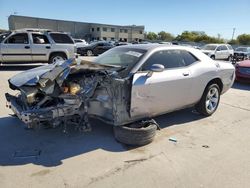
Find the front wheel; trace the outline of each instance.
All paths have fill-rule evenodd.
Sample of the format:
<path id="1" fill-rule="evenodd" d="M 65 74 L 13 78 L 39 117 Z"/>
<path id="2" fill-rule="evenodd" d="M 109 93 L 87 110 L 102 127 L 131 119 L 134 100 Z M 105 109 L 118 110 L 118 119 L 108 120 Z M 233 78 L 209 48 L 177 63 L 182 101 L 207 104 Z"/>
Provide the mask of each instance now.
<path id="1" fill-rule="evenodd" d="M 208 86 L 207 87 L 204 92 L 201 99 L 197 104 L 195 107 L 197 111 L 198 112 L 203 115 L 208 116 L 212 115 L 216 110 L 219 104 L 220 98 L 220 89 L 218 85 L 216 84 L 212 84 Z"/>

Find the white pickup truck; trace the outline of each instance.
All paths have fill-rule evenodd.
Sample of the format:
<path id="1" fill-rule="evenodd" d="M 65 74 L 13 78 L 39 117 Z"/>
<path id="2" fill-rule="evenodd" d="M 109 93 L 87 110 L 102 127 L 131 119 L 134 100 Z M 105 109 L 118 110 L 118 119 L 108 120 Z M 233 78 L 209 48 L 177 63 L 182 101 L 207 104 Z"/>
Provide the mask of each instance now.
<path id="1" fill-rule="evenodd" d="M 21 29 L 23 30 L 18 30 L 11 32 L 5 33 L 0 35 L 0 63 L 8 64 L 13 63 L 19 63 L 40 62 L 53 63 L 59 60 L 63 60 L 75 57 L 76 47 L 73 40 L 67 33 L 57 32 L 53 32 L 48 30 L 34 29 Z"/>

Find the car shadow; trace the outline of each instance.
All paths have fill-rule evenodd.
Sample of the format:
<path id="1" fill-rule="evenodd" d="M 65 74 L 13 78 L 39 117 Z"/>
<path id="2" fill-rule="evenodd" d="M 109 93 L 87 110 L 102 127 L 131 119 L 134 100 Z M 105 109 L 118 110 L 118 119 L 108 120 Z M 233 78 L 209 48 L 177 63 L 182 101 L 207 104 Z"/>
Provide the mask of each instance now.
<path id="1" fill-rule="evenodd" d="M 87 153 L 99 149 L 111 152 L 124 152 L 131 149 L 135 149 L 135 147 L 129 147 L 117 142 L 114 138 L 112 126 L 104 123 L 98 120 L 91 120 L 92 127 L 92 131 L 83 133 L 73 129 L 74 128 L 69 128 L 68 133 L 63 133 L 62 128 L 48 129 L 28 130 L 24 128 L 24 125 L 21 121 L 14 117 L 9 116 L 0 118 L 0 166 L 4 166 L 23 165 L 31 163 L 48 167 L 61 165 L 63 160 L 69 158 Z M 199 114 L 193 113 L 191 109 L 187 109 L 160 116 L 155 118 L 161 128 L 165 128 L 171 126 L 198 120 L 202 118 Z"/>
<path id="2" fill-rule="evenodd" d="M 30 65 L 26 64 L 24 65 L 1 65 L 0 67 L 0 71 L 23 71 L 35 68 L 46 64 L 34 64 Z"/>
<path id="3" fill-rule="evenodd" d="M 235 81 L 232 87 L 232 88 L 237 89 L 243 90 L 250 91 L 250 84 L 248 83 L 237 82 Z"/>

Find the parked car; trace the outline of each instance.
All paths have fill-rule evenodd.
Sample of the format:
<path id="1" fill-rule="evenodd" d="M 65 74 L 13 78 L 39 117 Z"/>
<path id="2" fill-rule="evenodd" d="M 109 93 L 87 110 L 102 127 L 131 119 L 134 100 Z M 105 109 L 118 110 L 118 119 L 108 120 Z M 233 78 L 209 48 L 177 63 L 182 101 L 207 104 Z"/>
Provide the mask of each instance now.
<path id="1" fill-rule="evenodd" d="M 77 48 L 82 47 L 84 47 L 88 45 L 88 43 L 83 39 L 74 39 L 74 41 L 76 45 Z"/>
<path id="2" fill-rule="evenodd" d="M 67 33 L 57 32 L 53 32 L 48 30 L 30 29 L 21 29 L 23 30 L 18 30 L 8 33 L 4 35 L 1 35 L 0 40 L 0 63 L 19 63 L 24 62 L 28 63 L 33 62 L 46 62 L 53 63 L 59 60 L 64 60 L 75 57 L 76 49 L 75 45 L 71 37 Z"/>
<path id="3" fill-rule="evenodd" d="M 204 53 L 210 57 L 210 58 L 218 60 L 225 60 L 232 61 L 232 58 L 234 54 L 234 51 L 230 44 L 207 44 L 201 49 L 203 53 Z"/>
<path id="4" fill-rule="evenodd" d="M 236 65 L 236 81 L 245 82 L 246 82 L 250 83 L 250 60 L 243 60 L 245 61 L 238 62 Z"/>
<path id="5" fill-rule="evenodd" d="M 214 61 L 200 51 L 192 48 L 177 46 L 171 46 L 156 44 L 120 46 L 107 51 L 92 62 L 77 60 L 70 60 L 40 67 L 20 73 L 9 79 L 9 87 L 15 90 L 19 90 L 21 94 L 14 96 L 6 93 L 6 97 L 9 106 L 17 116 L 21 120 L 29 127 L 43 126 L 44 124 L 54 127 L 61 125 L 66 129 L 66 125 L 73 125 L 84 131 L 90 130 L 89 117 L 99 118 L 107 123 L 114 125 L 114 133 L 117 140 L 126 144 L 143 145 L 152 141 L 156 132 L 157 126 L 156 122 L 148 119 L 161 114 L 189 107 L 195 106 L 197 111 L 205 116 L 210 116 L 215 112 L 219 104 L 221 94 L 225 93 L 233 84 L 235 76 L 235 70 L 233 65 L 225 62 L 218 62 Z"/>
<path id="6" fill-rule="evenodd" d="M 249 59 L 250 57 L 250 47 L 239 47 L 237 48 L 236 48 L 234 52 L 234 56 L 233 58 L 235 61 Z"/>
<path id="7" fill-rule="evenodd" d="M 99 55 L 110 49 L 114 47 L 111 43 L 103 41 L 98 41 L 100 42 L 94 42 L 87 46 L 83 47 L 77 48 L 77 53 L 81 55 L 85 55 L 90 56 L 95 55 Z"/>

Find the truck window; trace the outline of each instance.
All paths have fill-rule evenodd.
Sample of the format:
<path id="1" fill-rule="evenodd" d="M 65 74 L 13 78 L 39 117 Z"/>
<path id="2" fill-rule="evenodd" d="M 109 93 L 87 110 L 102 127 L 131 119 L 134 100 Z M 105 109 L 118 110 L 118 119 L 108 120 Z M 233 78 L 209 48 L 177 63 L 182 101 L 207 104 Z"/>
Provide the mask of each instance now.
<path id="1" fill-rule="evenodd" d="M 50 33 L 51 38 L 57 43 L 68 44 L 74 44 L 73 40 L 66 34 L 58 33 Z"/>
<path id="2" fill-rule="evenodd" d="M 28 38 L 28 34 L 26 33 L 17 33 L 19 34 L 15 34 L 11 36 L 10 37 L 5 43 L 14 44 L 28 44 L 29 42 Z"/>
<path id="3" fill-rule="evenodd" d="M 48 39 L 45 35 L 41 34 L 32 34 L 33 43 L 36 44 L 49 44 L 49 40 Z"/>

